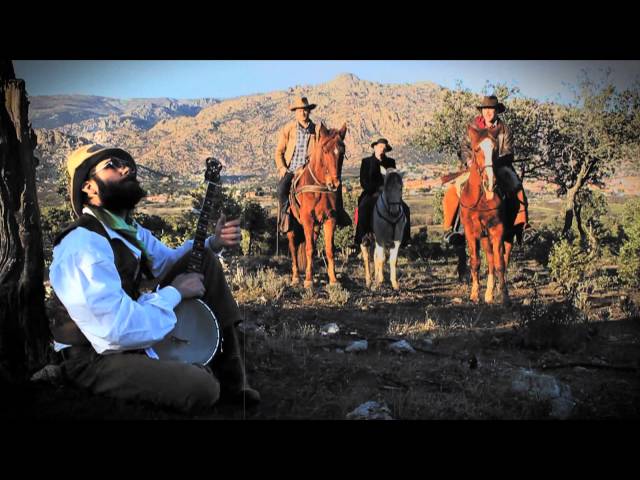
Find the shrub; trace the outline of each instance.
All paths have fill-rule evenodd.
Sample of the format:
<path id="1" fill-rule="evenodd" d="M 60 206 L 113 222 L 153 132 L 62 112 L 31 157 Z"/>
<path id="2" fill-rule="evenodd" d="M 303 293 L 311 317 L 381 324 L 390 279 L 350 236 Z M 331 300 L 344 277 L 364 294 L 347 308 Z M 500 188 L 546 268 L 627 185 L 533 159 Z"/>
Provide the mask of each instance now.
<path id="1" fill-rule="evenodd" d="M 274 302 L 281 298 L 287 284 L 287 279 L 277 274 L 275 270 L 270 268 L 266 269 L 259 269 L 254 273 L 246 273 L 243 267 L 237 267 L 236 272 L 231 280 L 231 284 L 234 290 L 234 295 L 239 302 L 256 301 L 261 303 Z"/>
<path id="2" fill-rule="evenodd" d="M 619 257 L 619 274 L 622 281 L 626 284 L 632 287 L 640 286 L 640 198 L 627 203 L 623 212 L 623 227 L 625 240 L 620 250 Z"/>
<path id="3" fill-rule="evenodd" d="M 522 341 L 525 347 L 537 349 L 555 349 L 559 351 L 569 351 L 577 349 L 588 336 L 588 317 L 570 301 L 555 302 L 550 304 L 545 304 L 540 297 L 538 290 L 535 286 L 531 299 L 531 303 L 521 311 L 517 327 L 520 332 Z"/>
<path id="4" fill-rule="evenodd" d="M 549 264 L 550 276 L 558 285 L 559 290 L 565 295 L 570 296 L 576 293 L 578 285 L 585 279 L 590 268 L 590 258 L 588 254 L 581 249 L 579 245 L 573 245 L 569 240 L 563 240 L 553 246 L 549 259 Z"/>
<path id="5" fill-rule="evenodd" d="M 329 301 L 332 305 L 341 306 L 345 305 L 348 301 L 350 297 L 350 293 L 340 285 L 329 285 L 327 288 L 328 295 L 329 297 Z"/>

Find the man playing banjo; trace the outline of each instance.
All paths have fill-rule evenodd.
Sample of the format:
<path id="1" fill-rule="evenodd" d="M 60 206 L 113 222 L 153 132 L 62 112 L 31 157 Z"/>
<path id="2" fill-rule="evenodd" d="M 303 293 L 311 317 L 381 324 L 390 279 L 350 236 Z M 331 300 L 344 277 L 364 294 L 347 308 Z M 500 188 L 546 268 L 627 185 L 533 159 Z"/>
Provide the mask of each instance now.
<path id="1" fill-rule="evenodd" d="M 104 394 L 121 399 L 142 400 L 188 412 L 210 408 L 221 398 L 246 404 L 259 403 L 260 394 L 248 385 L 237 327 L 241 319 L 240 312 L 227 284 L 216 252 L 222 248 L 236 246 L 240 240 L 239 220 L 228 221 L 222 215 L 216 226 L 215 234 L 206 240 L 204 273 L 185 273 L 193 242 L 189 241 L 175 250 L 165 246 L 146 229 L 131 219 L 131 211 L 146 194 L 136 179 L 136 164 L 130 154 L 120 148 L 108 148 L 98 145 L 86 145 L 73 152 L 67 159 L 67 169 L 70 176 L 69 190 L 74 213 L 78 218 L 55 239 L 50 275 L 51 286 L 72 321 L 67 322 L 83 340 L 68 346 L 56 341 L 56 350 L 61 350 L 66 377 L 74 384 L 97 394 Z M 211 367 L 170 360 L 160 360 L 152 347 L 174 329 L 176 322 L 175 308 L 182 300 L 200 297 L 212 311 L 222 327 L 223 351 L 213 359 Z M 142 275 L 160 280 L 154 292 L 141 294 L 139 288 Z"/>

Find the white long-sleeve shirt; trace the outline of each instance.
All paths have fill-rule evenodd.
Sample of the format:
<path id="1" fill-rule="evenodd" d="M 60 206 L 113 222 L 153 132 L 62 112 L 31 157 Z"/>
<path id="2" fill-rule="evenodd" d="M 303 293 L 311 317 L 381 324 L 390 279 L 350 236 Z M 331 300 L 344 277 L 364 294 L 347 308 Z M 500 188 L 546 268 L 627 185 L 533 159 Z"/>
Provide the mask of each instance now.
<path id="1" fill-rule="evenodd" d="M 98 353 L 105 354 L 126 350 L 146 348 L 149 356 L 156 357 L 150 346 L 160 340 L 175 327 L 176 320 L 174 309 L 181 301 L 181 294 L 172 286 L 158 288 L 155 292 L 143 294 L 135 301 L 123 290 L 110 243 L 105 237 L 82 227 L 76 227 L 54 249 L 49 275 L 51 286 L 71 317 Z M 189 240 L 179 248 L 173 249 L 166 246 L 143 227 L 138 225 L 137 236 L 152 257 L 152 273 L 158 278 L 170 269 L 178 259 L 191 250 L 194 240 Z M 139 261 L 142 252 L 116 232 L 103 224 L 104 228 L 111 239 L 118 238 L 128 247 Z M 58 351 L 68 346 L 56 342 L 54 348 Z M 82 213 L 93 214 L 86 207 Z"/>

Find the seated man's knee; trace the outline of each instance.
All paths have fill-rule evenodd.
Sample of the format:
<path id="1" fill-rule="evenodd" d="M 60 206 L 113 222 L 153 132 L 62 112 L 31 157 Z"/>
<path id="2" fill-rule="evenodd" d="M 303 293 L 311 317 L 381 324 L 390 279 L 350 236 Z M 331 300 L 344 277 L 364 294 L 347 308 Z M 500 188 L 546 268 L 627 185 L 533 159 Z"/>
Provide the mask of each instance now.
<path id="1" fill-rule="evenodd" d="M 220 385 L 218 380 L 210 373 L 203 369 L 201 374 L 192 375 L 188 382 L 188 386 L 185 398 L 185 403 L 184 407 L 186 411 L 191 412 L 203 411 L 211 408 L 217 403 L 220 397 Z"/>

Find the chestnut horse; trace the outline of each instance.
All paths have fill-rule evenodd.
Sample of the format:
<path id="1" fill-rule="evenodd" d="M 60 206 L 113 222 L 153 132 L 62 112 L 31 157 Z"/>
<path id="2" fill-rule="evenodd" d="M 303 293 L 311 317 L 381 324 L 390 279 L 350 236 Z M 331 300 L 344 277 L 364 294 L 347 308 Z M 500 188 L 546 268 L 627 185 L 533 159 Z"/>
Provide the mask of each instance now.
<path id="1" fill-rule="evenodd" d="M 468 181 L 461 190 L 460 203 L 460 214 L 469 251 L 472 282 L 470 300 L 476 303 L 479 299 L 479 284 L 478 277 L 480 262 L 478 242 L 480 242 L 485 253 L 488 267 L 487 289 L 485 295 L 485 301 L 491 304 L 494 300 L 494 274 L 497 278 L 497 288 L 502 297 L 502 303 L 508 304 L 509 300 L 505 276 L 506 270 L 506 262 L 504 238 L 505 234 L 505 204 L 496 192 L 496 178 L 493 162 L 497 155 L 497 141 L 486 129 L 477 129 L 470 125 L 468 132 L 471 142 L 473 157 Z"/>
<path id="2" fill-rule="evenodd" d="M 336 224 L 336 204 L 345 150 L 344 140 L 347 129 L 346 122 L 340 130 L 327 129 L 322 122 L 316 132 L 315 147 L 300 176 L 295 178 L 292 184 L 290 202 L 295 219 L 304 229 L 304 243 L 296 242 L 296 230 L 300 230 L 297 224 L 287 234 L 292 261 L 292 285 L 299 283 L 299 271 L 298 258 L 306 265 L 304 288 L 313 287 L 313 275 L 312 260 L 315 243 L 319 232 L 320 224 L 324 226 L 325 249 L 327 260 L 327 270 L 330 284 L 338 284 L 335 272 L 333 249 L 333 241 Z M 303 249 L 306 254 L 304 260 L 297 254 L 296 249 Z M 295 208 L 297 202 L 299 209 Z"/>

